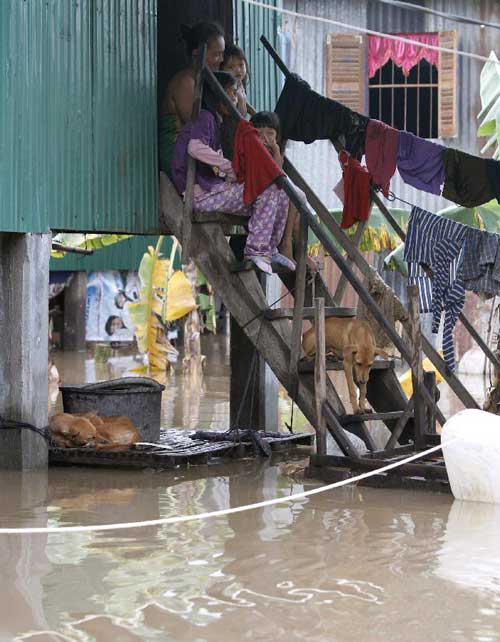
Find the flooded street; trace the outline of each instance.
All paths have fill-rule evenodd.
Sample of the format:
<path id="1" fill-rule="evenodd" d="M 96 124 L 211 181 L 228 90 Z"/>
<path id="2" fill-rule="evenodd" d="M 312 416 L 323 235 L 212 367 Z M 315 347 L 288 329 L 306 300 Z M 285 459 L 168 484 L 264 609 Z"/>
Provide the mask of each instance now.
<path id="1" fill-rule="evenodd" d="M 500 640 L 500 559 L 498 555 L 500 506 L 453 502 L 452 495 L 346 487 L 290 503 L 201 521 L 104 532 L 54 533 L 39 535 L 0 535 L 2 594 L 0 602 L 0 641 L 67 642 L 235 642 L 241 640 L 335 642 L 400 642 L 486 642 Z M 305 451 L 287 463 L 285 459 L 249 460 L 163 472 L 53 468 L 46 474 L 0 473 L 2 496 L 0 527 L 92 525 L 149 520 L 235 507 L 317 487 L 318 482 L 303 479 L 298 471 L 306 456 Z M 222 344 L 210 352 L 210 370 L 196 394 L 179 373 L 167 384 L 162 415 L 166 426 L 194 425 L 228 428 L 228 364 Z M 84 354 L 55 356 L 65 384 L 121 375 L 134 365 L 131 356 L 99 368 Z M 288 401 L 281 400 L 282 418 L 289 411 Z M 61 404 L 54 394 L 52 410 Z"/>
<path id="2" fill-rule="evenodd" d="M 346 642 L 361 640 L 427 642 L 431 640 L 462 642 L 500 640 L 500 563 L 498 559 L 499 506 L 454 503 L 448 495 L 344 488 L 298 502 L 192 523 L 119 531 L 19 536 L 0 536 L 3 594 L 0 604 L 0 640 L 14 640 L 102 642 L 152 640 L 175 642 L 232 642 L 236 640 Z M 283 475 L 283 464 L 250 462 L 168 473 L 64 469 L 51 469 L 48 476 L 2 473 L 2 526 L 93 524 L 143 520 L 241 505 L 314 487 Z"/>

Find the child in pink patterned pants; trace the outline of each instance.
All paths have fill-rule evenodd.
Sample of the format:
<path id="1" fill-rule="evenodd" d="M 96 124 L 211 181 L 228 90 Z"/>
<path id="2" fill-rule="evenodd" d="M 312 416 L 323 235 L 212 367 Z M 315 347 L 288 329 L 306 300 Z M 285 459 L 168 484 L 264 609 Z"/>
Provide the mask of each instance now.
<path id="1" fill-rule="evenodd" d="M 197 163 L 194 196 L 194 210 L 198 212 L 216 211 L 249 216 L 249 233 L 245 249 L 245 257 L 254 262 L 258 268 L 267 273 L 272 273 L 271 263 L 276 263 L 294 271 L 295 263 L 279 253 L 277 248 L 283 235 L 288 215 L 289 200 L 285 192 L 273 184 L 269 187 L 250 205 L 245 205 L 243 199 L 244 185 L 235 182 L 236 178 L 230 161 L 223 157 L 220 145 L 220 129 L 221 115 L 225 114 L 225 109 L 205 84 L 203 98 L 203 107 L 197 120 L 193 123 L 188 123 L 180 133 L 177 139 L 172 161 L 172 179 L 177 189 L 181 194 L 185 191 L 188 155 L 196 159 Z M 236 102 L 236 82 L 233 76 L 226 72 L 216 72 L 216 77 L 231 98 Z"/>
<path id="2" fill-rule="evenodd" d="M 224 182 L 219 189 L 214 189 L 209 192 L 201 192 L 196 190 L 194 200 L 194 210 L 200 212 L 217 211 L 249 216 L 249 232 L 245 249 L 245 256 L 251 260 L 255 257 L 259 257 L 268 265 L 279 255 L 277 247 L 282 238 L 288 216 L 289 200 L 284 191 L 271 184 L 250 206 L 243 205 L 243 184 Z"/>

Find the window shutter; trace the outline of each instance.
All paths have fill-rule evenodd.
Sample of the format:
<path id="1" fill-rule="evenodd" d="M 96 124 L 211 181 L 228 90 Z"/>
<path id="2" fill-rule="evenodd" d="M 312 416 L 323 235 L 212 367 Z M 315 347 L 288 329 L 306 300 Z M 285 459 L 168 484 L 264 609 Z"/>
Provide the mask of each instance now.
<path id="1" fill-rule="evenodd" d="M 448 53 L 439 51 L 439 58 L 438 79 L 439 87 L 439 136 L 443 138 L 453 137 L 457 136 L 457 112 L 456 97 L 457 55 L 454 53 Z M 439 46 L 450 49 L 456 49 L 457 45 L 457 32 L 454 30 L 439 33 Z"/>
<path id="2" fill-rule="evenodd" d="M 366 113 L 366 93 L 368 81 L 366 69 L 366 62 L 365 37 L 360 34 L 333 34 L 327 34 L 326 49 L 326 96 L 339 102 L 359 113 Z"/>

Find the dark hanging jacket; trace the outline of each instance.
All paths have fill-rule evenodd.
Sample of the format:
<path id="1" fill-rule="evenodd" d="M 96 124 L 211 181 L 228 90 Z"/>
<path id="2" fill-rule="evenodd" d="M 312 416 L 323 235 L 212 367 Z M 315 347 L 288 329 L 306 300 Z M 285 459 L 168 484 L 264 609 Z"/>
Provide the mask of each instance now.
<path id="1" fill-rule="evenodd" d="M 282 139 L 300 141 L 307 143 L 311 143 L 317 140 L 328 139 L 334 141 L 342 135 L 345 137 L 345 149 L 353 156 L 360 159 L 364 153 L 366 128 L 369 120 L 368 118 L 351 110 L 340 103 L 320 95 L 311 89 L 308 83 L 295 74 L 291 74 L 287 78 L 275 110 L 280 119 Z"/>

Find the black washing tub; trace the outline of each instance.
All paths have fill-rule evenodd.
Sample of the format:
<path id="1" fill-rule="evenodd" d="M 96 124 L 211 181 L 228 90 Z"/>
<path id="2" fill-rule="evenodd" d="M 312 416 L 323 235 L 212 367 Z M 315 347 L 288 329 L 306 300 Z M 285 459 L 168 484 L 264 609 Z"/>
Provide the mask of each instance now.
<path id="1" fill-rule="evenodd" d="M 161 396 L 165 386 L 150 378 L 130 377 L 79 386 L 60 386 L 64 412 L 71 413 L 94 411 L 100 416 L 111 416 L 124 415 L 131 419 L 140 431 L 142 441 L 157 442 L 160 436 L 161 410 Z"/>

